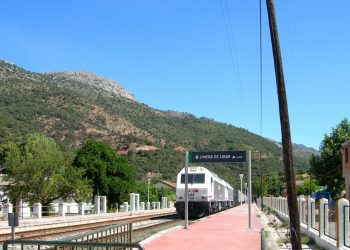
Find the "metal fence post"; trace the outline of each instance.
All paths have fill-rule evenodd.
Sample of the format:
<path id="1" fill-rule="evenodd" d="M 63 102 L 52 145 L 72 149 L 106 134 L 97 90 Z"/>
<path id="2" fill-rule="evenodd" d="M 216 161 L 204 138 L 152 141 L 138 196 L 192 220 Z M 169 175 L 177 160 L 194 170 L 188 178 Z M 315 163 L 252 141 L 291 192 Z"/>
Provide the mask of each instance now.
<path id="1" fill-rule="evenodd" d="M 327 217 L 327 222 L 328 220 L 328 213 L 327 216 L 326 218 L 325 214 L 325 204 L 328 204 L 328 200 L 324 198 L 321 198 L 319 201 L 319 237 L 323 237 L 325 234 L 325 229 L 324 231 L 325 225 L 325 220 Z"/>
<path id="2" fill-rule="evenodd" d="M 349 208 L 349 202 L 346 198 L 342 198 L 337 201 L 336 216 L 336 229 L 337 247 L 339 248 L 343 248 L 345 243 L 346 244 L 347 244 L 349 240 L 348 239 L 348 228 Z M 344 241 L 347 240 L 347 242 Z"/>
<path id="3" fill-rule="evenodd" d="M 310 228 L 315 228 L 316 216 L 315 201 L 315 199 L 311 198 L 310 199 L 310 219 L 311 221 Z"/>

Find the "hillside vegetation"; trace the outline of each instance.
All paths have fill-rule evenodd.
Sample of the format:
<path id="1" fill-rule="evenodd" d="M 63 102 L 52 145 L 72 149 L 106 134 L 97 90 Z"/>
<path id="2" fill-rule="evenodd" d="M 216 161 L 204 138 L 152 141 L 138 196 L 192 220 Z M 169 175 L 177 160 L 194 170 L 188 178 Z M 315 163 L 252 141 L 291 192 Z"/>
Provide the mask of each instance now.
<path id="1" fill-rule="evenodd" d="M 221 123 L 205 118 L 197 118 L 190 114 L 157 110 L 136 101 L 133 95 L 119 85 L 116 89 L 111 90 L 111 80 L 99 77 L 87 72 L 65 72 L 40 74 L 27 71 L 15 65 L 0 61 L 0 144 L 9 141 L 21 141 L 25 134 L 38 131 L 58 141 L 66 151 L 75 150 L 88 139 L 93 139 L 106 142 L 111 145 L 116 152 L 126 155 L 131 163 L 135 165 L 137 174 L 140 179 L 148 172 L 159 172 L 166 179 L 174 181 L 177 173 L 184 165 L 184 150 L 200 151 L 213 150 L 241 150 L 264 151 L 269 153 L 264 155 L 263 170 L 266 176 L 283 171 L 281 160 L 281 150 L 279 146 L 268 140 L 244 129 Z M 236 186 L 239 182 L 238 173 L 246 173 L 246 167 L 236 164 L 206 165 Z M 299 166 L 298 159 L 304 159 L 302 154 L 296 157 L 296 166 L 307 169 L 304 162 Z M 253 179 L 257 174 L 258 161 L 253 160 Z"/>

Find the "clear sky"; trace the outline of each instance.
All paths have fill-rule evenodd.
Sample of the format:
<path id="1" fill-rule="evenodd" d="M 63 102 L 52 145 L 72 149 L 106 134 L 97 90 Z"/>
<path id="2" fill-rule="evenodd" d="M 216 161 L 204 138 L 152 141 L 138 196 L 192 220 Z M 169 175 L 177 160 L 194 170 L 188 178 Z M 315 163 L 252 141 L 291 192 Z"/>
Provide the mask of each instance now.
<path id="1" fill-rule="evenodd" d="M 191 113 L 198 117 L 206 117 L 247 129 L 260 135 L 259 23 L 259 0 L 123 0 L 65 0 L 49 1 L 45 0 L 27 1 L 2 1 L 0 12 L 0 58 L 14 63 L 30 71 L 39 72 L 70 70 L 85 70 L 114 79 L 135 95 L 138 101 L 160 110 L 172 110 Z M 350 91 L 350 0 L 327 1 L 323 0 L 275 0 L 276 9 L 287 91 L 292 137 L 292 141 L 318 149 L 324 134 L 329 132 L 345 117 L 350 115 L 349 95 Z M 263 0 L 263 110 L 262 136 L 281 141 L 277 96 L 265 1 Z"/>

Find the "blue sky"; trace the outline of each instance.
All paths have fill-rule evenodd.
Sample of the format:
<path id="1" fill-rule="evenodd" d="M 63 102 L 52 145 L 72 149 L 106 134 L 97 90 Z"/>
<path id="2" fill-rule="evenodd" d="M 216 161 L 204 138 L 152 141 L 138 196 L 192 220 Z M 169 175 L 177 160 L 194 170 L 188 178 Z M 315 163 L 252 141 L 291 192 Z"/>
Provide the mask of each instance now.
<path id="1" fill-rule="evenodd" d="M 86 70 L 116 80 L 135 95 L 138 101 L 162 110 L 173 110 L 191 113 L 198 117 L 206 117 L 247 129 L 260 135 L 259 27 L 259 11 L 258 0 L 206 0 L 198 1 L 178 0 L 174 1 L 160 0 L 102 0 L 79 1 L 75 0 L 45 1 L 15 1 L 3 1 L 0 10 L 0 58 L 10 61 L 30 71 L 39 72 L 70 70 Z M 346 0 L 326 1 L 322 0 L 294 1 L 275 0 L 287 92 L 293 142 L 318 148 L 325 133 L 329 133 L 344 117 L 349 117 L 350 111 L 348 102 L 350 90 L 350 2 Z M 280 141 L 281 137 L 276 88 L 265 1 L 263 0 L 263 110 L 262 136 Z"/>

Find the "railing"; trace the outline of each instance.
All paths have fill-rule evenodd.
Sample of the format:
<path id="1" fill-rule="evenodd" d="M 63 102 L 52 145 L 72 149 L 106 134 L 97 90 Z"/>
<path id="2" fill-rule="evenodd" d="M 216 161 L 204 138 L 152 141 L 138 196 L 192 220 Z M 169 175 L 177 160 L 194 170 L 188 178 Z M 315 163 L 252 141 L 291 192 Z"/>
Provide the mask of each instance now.
<path id="1" fill-rule="evenodd" d="M 311 223 L 310 228 L 317 230 L 318 230 L 319 226 L 318 216 L 319 212 L 318 207 L 316 203 L 317 202 L 311 202 L 311 210 L 310 214 L 311 218 Z"/>
<path id="2" fill-rule="evenodd" d="M 350 249 L 350 240 L 349 235 L 350 237 L 349 226 L 349 205 L 345 205 L 343 208 L 343 224 L 344 242 L 344 246 L 349 247 Z"/>
<path id="3" fill-rule="evenodd" d="M 322 247 L 327 248 L 334 249 L 335 246 L 338 249 L 344 249 L 344 247 L 350 248 L 350 241 L 349 234 L 350 236 L 349 221 L 349 201 L 343 198 L 339 199 L 336 204 L 328 204 L 328 199 L 320 199 L 316 204 L 314 199 L 308 197 L 305 204 L 305 199 L 302 195 L 298 201 L 300 212 L 301 231 L 311 237 L 318 242 L 322 242 Z M 281 207 L 280 204 L 284 204 L 287 198 L 279 197 L 264 197 L 264 205 L 265 205 L 275 210 L 282 219 L 287 220 L 289 219 L 284 206 Z"/>
<path id="4" fill-rule="evenodd" d="M 90 231 L 62 238 L 61 240 L 66 242 L 70 241 L 71 242 L 97 242 L 114 243 L 118 242 L 119 243 L 132 243 L 132 223 L 124 222 L 126 223 L 120 223 L 105 227 Z"/>
<path id="5" fill-rule="evenodd" d="M 136 243 L 104 243 L 96 242 L 98 243 L 82 242 L 75 242 L 53 241 L 42 241 L 20 240 L 6 240 L 3 245 L 3 250 L 8 250 L 9 248 L 13 249 L 30 250 L 52 249 L 75 250 L 111 250 L 130 249 L 134 249 L 145 250 L 140 244 Z"/>
<path id="6" fill-rule="evenodd" d="M 336 205 L 325 204 L 325 216 L 329 216 L 325 220 L 326 223 L 324 224 L 325 228 L 324 229 L 325 235 L 331 238 L 336 240 Z"/>

